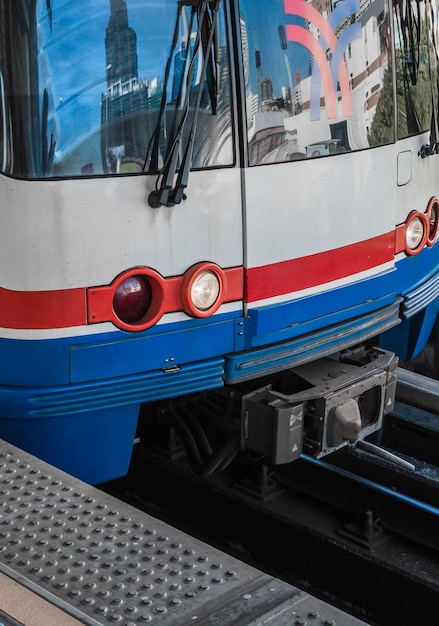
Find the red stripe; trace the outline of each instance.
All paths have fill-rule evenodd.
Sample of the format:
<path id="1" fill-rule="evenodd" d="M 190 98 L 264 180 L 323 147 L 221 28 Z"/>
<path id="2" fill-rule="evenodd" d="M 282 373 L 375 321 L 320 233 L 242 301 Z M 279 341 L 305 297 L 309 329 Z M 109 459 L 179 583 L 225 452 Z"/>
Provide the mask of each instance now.
<path id="1" fill-rule="evenodd" d="M 308 256 L 263 266 L 252 268 L 246 270 L 246 290 L 245 299 L 248 303 L 290 293 L 313 287 L 352 275 L 372 268 L 393 260 L 395 248 L 395 233 L 394 231 L 375 238 L 336 249 Z"/>
<path id="2" fill-rule="evenodd" d="M 0 327 L 14 329 L 47 329 L 72 327 L 86 324 L 86 290 L 81 288 L 51 291 L 16 291 L 0 288 Z"/>
<path id="3" fill-rule="evenodd" d="M 100 298 L 96 298 L 90 305 L 90 320 L 87 319 L 87 288 L 77 288 L 65 290 L 41 291 L 16 291 L 0 288 L 0 328 L 17 329 L 17 330 L 28 329 L 41 330 L 82 326 L 94 321 L 110 321 L 112 314 L 112 302 L 114 291 L 110 286 L 88 290 L 100 294 Z M 224 298 L 226 302 L 243 300 L 243 267 L 237 267 L 224 270 L 227 279 Z M 164 279 L 166 302 L 165 312 L 181 311 L 180 289 L 182 277 Z"/>
<path id="4" fill-rule="evenodd" d="M 113 308 L 113 299 L 115 291 L 114 285 L 105 286 L 88 289 L 88 323 L 96 323 L 110 321 L 114 322 L 115 316 Z M 180 311 L 184 310 L 181 293 L 184 276 L 176 276 L 178 277 L 164 278 L 160 277 L 161 288 L 163 291 L 163 299 L 160 305 L 160 317 L 167 313 Z M 224 270 L 225 279 L 224 289 L 223 302 L 229 302 L 243 300 L 243 289 L 244 274 L 243 267 L 239 267 L 229 268 Z"/>
<path id="5" fill-rule="evenodd" d="M 393 259 L 395 250 L 395 231 L 375 238 L 333 250 L 300 258 L 245 270 L 245 301 L 252 302 L 289 293 L 316 286 L 376 267 Z M 43 291 L 16 291 L 0 288 L 0 327 L 14 329 L 45 329 L 75 327 L 87 324 L 87 288 L 78 288 L 67 290 Z M 233 301 L 242 299 L 242 267 L 226 269 L 227 289 L 225 301 Z M 165 279 L 174 297 L 170 297 L 169 310 L 180 310 L 180 303 L 176 304 L 175 287 L 179 285 L 180 278 Z M 99 321 L 108 320 L 108 315 L 103 315 Z"/>

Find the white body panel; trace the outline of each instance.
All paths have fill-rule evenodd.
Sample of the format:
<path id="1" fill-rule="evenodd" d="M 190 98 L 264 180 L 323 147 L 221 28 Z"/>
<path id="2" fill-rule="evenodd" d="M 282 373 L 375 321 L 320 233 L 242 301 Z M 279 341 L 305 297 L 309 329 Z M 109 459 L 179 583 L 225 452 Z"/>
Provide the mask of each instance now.
<path id="1" fill-rule="evenodd" d="M 393 231 L 395 227 L 396 159 L 396 148 L 392 145 L 381 148 L 348 153 L 322 158 L 249 168 L 245 170 L 245 181 L 247 240 L 246 261 L 248 268 L 302 257 L 352 244 Z M 377 185 L 369 181 L 377 181 L 377 172 L 384 172 Z"/>
<path id="2" fill-rule="evenodd" d="M 242 265 L 242 215 L 239 170 L 231 168 L 191 173 L 187 200 L 176 206 L 153 209 L 149 206 L 147 199 L 155 184 L 156 176 L 145 176 L 26 182 L 0 176 L 0 284 L 5 289 L 29 291 L 64 289 L 108 284 L 121 272 L 135 266 L 148 266 L 165 276 L 179 275 L 199 261 L 212 261 L 225 268 Z"/>
<path id="3" fill-rule="evenodd" d="M 411 211 L 416 210 L 422 212 L 426 210 L 429 200 L 434 196 L 439 197 L 439 158 L 435 155 L 423 159 L 417 154 L 422 146 L 428 143 L 430 132 L 400 141 L 397 145 L 399 155 L 403 155 L 401 162 L 401 172 L 400 183 L 397 187 L 396 196 L 396 225 L 404 222 Z"/>

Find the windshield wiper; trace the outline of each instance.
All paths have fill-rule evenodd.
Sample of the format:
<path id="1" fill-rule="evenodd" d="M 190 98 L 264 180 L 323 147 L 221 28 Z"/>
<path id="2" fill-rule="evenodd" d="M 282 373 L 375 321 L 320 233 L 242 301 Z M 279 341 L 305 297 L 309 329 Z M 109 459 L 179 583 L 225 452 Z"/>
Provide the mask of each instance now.
<path id="1" fill-rule="evenodd" d="M 146 155 L 145 168 L 149 165 L 150 169 L 157 168 L 161 125 L 166 106 L 166 95 L 172 61 L 178 37 L 180 19 L 185 6 L 192 7 L 186 58 L 170 132 L 170 138 L 164 164 L 156 182 L 156 188 L 149 196 L 148 201 L 151 207 L 156 208 L 178 204 L 184 199 L 184 190 L 187 186 L 192 160 L 197 124 L 205 82 L 209 91 L 212 113 L 216 114 L 219 73 L 219 49 L 217 25 L 220 0 L 179 0 L 178 5 L 177 19 L 169 58 L 166 65 L 164 89 L 156 127 Z M 195 99 L 191 124 L 185 144 L 182 148 L 183 135 L 188 123 L 191 95 L 195 92 Z M 196 90 L 191 89 L 196 63 L 197 55 L 202 56 L 201 70 L 198 74 L 198 82 Z M 197 29 L 192 53 L 191 54 L 190 36 L 195 17 L 197 21 Z M 174 181 L 178 166 L 181 149 L 183 154 L 175 187 Z"/>

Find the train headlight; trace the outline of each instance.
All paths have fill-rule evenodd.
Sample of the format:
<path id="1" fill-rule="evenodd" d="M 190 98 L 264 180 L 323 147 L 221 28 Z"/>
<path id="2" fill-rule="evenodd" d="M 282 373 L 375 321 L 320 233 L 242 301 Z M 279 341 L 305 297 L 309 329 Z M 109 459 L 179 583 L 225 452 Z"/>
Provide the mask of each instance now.
<path id="1" fill-rule="evenodd" d="M 116 289 L 113 301 L 114 312 L 119 319 L 126 324 L 137 324 L 145 317 L 151 305 L 152 295 L 151 287 L 146 277 L 141 275 L 127 277 Z"/>
<path id="2" fill-rule="evenodd" d="M 415 217 L 410 223 L 407 228 L 406 237 L 407 246 L 412 250 L 419 248 L 424 236 L 425 231 L 423 222 L 419 217 Z"/>
<path id="3" fill-rule="evenodd" d="M 203 272 L 197 276 L 192 285 L 190 296 L 194 306 L 200 311 L 204 311 L 210 309 L 214 305 L 218 298 L 221 286 L 218 276 L 212 272 L 209 271 Z"/>
<path id="4" fill-rule="evenodd" d="M 427 240 L 427 245 L 432 246 L 436 242 L 438 233 L 439 223 L 439 200 L 434 197 L 429 201 L 426 212 L 427 217 L 429 224 L 429 230 Z"/>
<path id="5" fill-rule="evenodd" d="M 426 214 L 419 213 L 418 211 L 413 211 L 408 217 L 406 223 L 405 250 L 408 255 L 413 255 L 418 253 L 425 246 L 429 232 L 429 223 Z"/>
<path id="6" fill-rule="evenodd" d="M 213 314 L 221 305 L 223 301 L 223 294 L 225 281 L 223 271 L 216 265 L 209 263 L 200 263 L 189 269 L 186 273 L 182 284 L 181 297 L 184 311 L 189 315 L 196 317 L 207 317 Z"/>

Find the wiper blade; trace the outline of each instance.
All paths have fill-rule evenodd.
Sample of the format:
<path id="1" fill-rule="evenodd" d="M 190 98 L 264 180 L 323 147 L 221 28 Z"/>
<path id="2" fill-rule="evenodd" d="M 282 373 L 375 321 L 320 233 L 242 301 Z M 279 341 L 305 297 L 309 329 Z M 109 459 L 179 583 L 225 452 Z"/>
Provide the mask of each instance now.
<path id="1" fill-rule="evenodd" d="M 158 170 L 158 160 L 161 124 L 166 105 L 167 87 L 172 63 L 175 49 L 178 41 L 179 27 L 180 19 L 182 10 L 182 6 L 181 2 L 178 2 L 177 11 L 177 15 L 170 52 L 168 58 L 165 69 L 163 90 L 156 125 L 147 149 L 143 170 L 146 171 L 147 167 L 150 170 Z"/>
<path id="2" fill-rule="evenodd" d="M 216 3 L 217 6 L 212 9 L 212 15 L 207 13 L 203 24 L 202 39 L 203 50 L 206 55 L 208 50 L 207 59 L 206 78 L 210 99 L 212 114 L 216 116 L 217 108 L 217 97 L 219 90 L 219 32 L 217 26 L 217 14 L 219 7 L 219 0 Z"/>
<path id="3" fill-rule="evenodd" d="M 201 31 L 199 25 L 193 51 L 192 56 L 188 55 L 185 60 L 183 71 L 183 78 L 181 82 L 177 98 L 175 112 L 170 131 L 170 137 L 174 137 L 168 146 L 165 161 L 162 169 L 157 180 L 156 190 L 150 194 L 149 203 L 154 208 L 165 205 L 173 204 L 169 198 L 174 182 L 175 174 L 177 169 L 180 152 L 180 148 L 182 137 L 189 111 L 190 99 L 190 88 L 194 70 L 196 57 L 200 46 L 201 36 Z M 194 17 L 196 13 L 193 6 L 190 23 L 189 32 L 191 34 Z M 162 182 L 158 186 L 158 181 Z M 182 2 L 181 6 L 186 3 Z M 166 93 L 164 95 L 166 99 Z"/>
<path id="4" fill-rule="evenodd" d="M 196 13 L 198 24 L 193 52 L 188 65 L 186 60 L 183 77 L 186 73 L 186 80 L 181 82 L 174 118 L 172 135 L 174 136 L 166 155 L 165 163 L 157 179 L 156 190 L 151 193 L 148 200 L 151 207 L 158 208 L 164 205 L 171 206 L 175 204 L 179 204 L 184 197 L 184 190 L 187 186 L 192 160 L 198 118 L 205 81 L 207 82 L 213 114 L 216 114 L 216 102 L 218 90 L 218 76 L 219 48 L 217 28 L 217 17 L 221 0 L 180 0 L 176 28 L 178 34 L 178 24 L 183 6 L 192 6 L 191 26 Z M 174 180 L 177 170 L 181 143 L 189 112 L 191 88 L 196 59 L 201 45 L 203 52 L 202 65 L 197 89 L 192 122 L 188 139 L 185 146 L 175 187 L 173 187 Z M 150 164 L 153 164 L 153 157 L 158 148 L 161 120 L 165 109 L 166 93 L 166 84 L 162 98 L 162 103 L 155 133 L 153 153 Z M 176 36 L 174 32 L 173 46 L 167 65 L 166 83 L 169 77 L 169 73 L 173 54 L 176 43 Z M 178 130 L 174 130 L 179 119 Z M 183 95 L 183 85 L 186 91 Z"/>
<path id="5" fill-rule="evenodd" d="M 192 160 L 198 117 L 203 89 L 204 77 L 210 73 L 212 81 L 208 91 L 211 91 L 212 113 L 216 115 L 216 81 L 214 69 L 215 60 L 213 57 L 213 52 L 212 47 L 217 29 L 217 13 L 219 8 L 220 0 L 216 0 L 211 22 L 207 27 L 208 36 L 206 50 L 203 60 L 200 83 L 198 90 L 193 119 L 189 137 L 175 187 L 172 193 L 172 200 L 175 204 L 179 204 L 183 198 L 184 194 L 184 190 L 187 186 Z M 215 98 L 215 105 L 212 99 Z"/>

